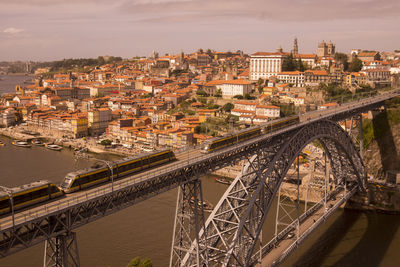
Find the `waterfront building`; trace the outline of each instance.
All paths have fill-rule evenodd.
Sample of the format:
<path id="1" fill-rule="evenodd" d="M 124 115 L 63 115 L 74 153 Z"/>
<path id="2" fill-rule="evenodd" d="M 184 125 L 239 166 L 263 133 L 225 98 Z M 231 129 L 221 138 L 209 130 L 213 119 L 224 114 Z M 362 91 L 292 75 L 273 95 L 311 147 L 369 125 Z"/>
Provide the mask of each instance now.
<path id="1" fill-rule="evenodd" d="M 97 108 L 99 109 L 95 109 L 88 111 L 88 131 L 90 135 L 95 136 L 101 135 L 101 134 L 105 132 L 108 126 L 108 125 L 112 118 L 112 113 L 111 109 L 107 108 Z"/>

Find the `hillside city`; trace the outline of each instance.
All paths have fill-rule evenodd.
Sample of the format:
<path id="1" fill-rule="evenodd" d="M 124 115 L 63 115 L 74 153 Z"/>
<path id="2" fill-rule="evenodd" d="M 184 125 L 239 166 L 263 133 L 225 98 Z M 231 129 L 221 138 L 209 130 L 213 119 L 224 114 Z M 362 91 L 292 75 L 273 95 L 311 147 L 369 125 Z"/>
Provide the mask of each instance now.
<path id="1" fill-rule="evenodd" d="M 319 109 L 327 109 L 358 98 L 373 95 L 399 84 L 400 62 L 400 50 L 395 52 L 352 50 L 347 53 L 338 53 L 333 42 L 322 42 L 317 45 L 315 54 L 301 54 L 295 38 L 292 51 L 284 51 L 280 48 L 273 52 L 258 52 L 248 55 L 239 50 L 235 52 L 220 52 L 200 49 L 190 54 L 181 53 L 160 55 L 155 51 L 148 57 L 138 57 L 131 59 L 110 60 L 106 57 L 101 57 L 103 64 L 54 68 L 38 66 L 31 71 L 35 74 L 33 83 L 17 85 L 14 93 L 3 94 L 0 99 L 0 125 L 11 131 L 17 128 L 36 133 L 62 143 L 68 142 L 74 147 L 88 146 L 91 151 L 117 150 L 122 153 L 154 150 L 164 148 L 182 149 L 198 145 L 208 139 L 230 133 L 249 126 L 261 124 L 277 118 Z M 8 70 L 2 66 L 3 73 Z"/>

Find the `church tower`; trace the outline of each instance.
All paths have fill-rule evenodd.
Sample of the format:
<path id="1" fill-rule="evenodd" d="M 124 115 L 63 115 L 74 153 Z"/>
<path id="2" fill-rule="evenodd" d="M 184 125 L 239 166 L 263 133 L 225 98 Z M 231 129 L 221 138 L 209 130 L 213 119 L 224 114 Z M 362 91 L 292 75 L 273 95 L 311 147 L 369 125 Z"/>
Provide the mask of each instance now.
<path id="1" fill-rule="evenodd" d="M 335 53 L 335 45 L 331 42 L 333 41 L 330 41 L 327 46 L 327 54 L 331 56 L 333 56 Z"/>
<path id="2" fill-rule="evenodd" d="M 325 41 L 321 41 L 323 42 L 319 43 L 317 52 L 317 56 L 319 57 L 323 57 L 327 56 L 327 43 L 326 45 Z"/>
<path id="3" fill-rule="evenodd" d="M 297 36 L 294 40 L 294 43 L 292 53 L 293 55 L 297 55 L 298 53 L 298 49 Z"/>

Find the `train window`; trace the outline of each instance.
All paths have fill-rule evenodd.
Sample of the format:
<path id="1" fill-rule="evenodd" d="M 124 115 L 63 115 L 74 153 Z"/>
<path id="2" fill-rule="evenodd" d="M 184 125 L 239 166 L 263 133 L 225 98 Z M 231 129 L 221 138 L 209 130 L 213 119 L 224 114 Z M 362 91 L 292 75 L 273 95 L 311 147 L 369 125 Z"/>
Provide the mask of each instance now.
<path id="1" fill-rule="evenodd" d="M 47 187 L 45 188 L 41 188 L 43 189 L 36 190 L 30 193 L 31 194 L 31 198 L 34 199 L 39 198 L 41 197 L 50 194 L 48 193 L 48 189 Z"/>
<path id="2" fill-rule="evenodd" d="M 71 188 L 77 186 L 79 186 L 81 184 L 80 181 L 81 178 L 79 177 L 77 177 L 74 181 L 71 186 Z"/>
<path id="3" fill-rule="evenodd" d="M 14 204 L 17 205 L 21 203 L 23 203 L 31 200 L 31 195 L 29 193 L 25 193 L 14 197 L 13 200 Z"/>
<path id="4" fill-rule="evenodd" d="M 7 198 L 5 199 L 0 201 L 0 210 L 4 209 L 8 207 L 9 207 L 10 203 L 10 202 L 9 198 Z"/>
<path id="5" fill-rule="evenodd" d="M 50 188 L 50 194 L 52 194 L 60 191 L 58 187 L 54 185 L 51 185 Z"/>

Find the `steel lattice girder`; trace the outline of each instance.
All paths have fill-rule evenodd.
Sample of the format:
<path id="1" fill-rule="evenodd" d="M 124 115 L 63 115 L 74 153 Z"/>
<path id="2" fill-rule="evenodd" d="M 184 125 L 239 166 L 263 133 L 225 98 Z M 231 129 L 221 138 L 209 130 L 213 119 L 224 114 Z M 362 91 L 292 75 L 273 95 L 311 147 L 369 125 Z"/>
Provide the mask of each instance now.
<path id="1" fill-rule="evenodd" d="M 45 247 L 44 263 L 44 267 L 79 267 L 80 265 L 78 249 L 77 244 L 76 233 L 72 232 L 63 234 L 54 238 L 46 240 Z"/>
<path id="2" fill-rule="evenodd" d="M 240 160 L 248 158 L 262 150 L 267 150 L 271 143 L 276 142 L 285 136 L 289 136 L 295 131 L 292 129 L 278 136 L 272 137 L 261 137 L 256 140 L 227 149 L 217 153 L 209 157 L 192 163 L 184 167 L 178 167 L 168 172 L 158 175 L 153 178 L 140 182 L 132 186 L 118 190 L 68 208 L 46 214 L 42 216 L 9 228 L 0 230 L 0 258 L 37 244 L 46 240 L 60 235 L 73 230 L 83 225 L 96 220 L 159 194 L 167 191 L 194 180 L 198 177 L 221 168 L 231 165 Z"/>
<path id="3" fill-rule="evenodd" d="M 280 145 L 288 141 L 298 130 L 299 126 L 295 125 L 284 129 L 281 133 L 270 136 L 262 136 L 235 146 L 213 153 L 210 157 L 202 158 L 183 167 L 178 166 L 174 169 L 128 187 L 117 190 L 112 193 L 108 193 L 83 203 L 79 203 L 68 208 L 46 214 L 42 216 L 6 229 L 0 229 L 0 257 L 4 257 L 8 255 L 69 231 L 110 214 L 159 194 L 196 179 L 200 176 L 224 167 L 229 166 L 240 160 L 247 159 L 256 154 L 263 153 L 263 157 L 257 159 L 265 162 L 261 164 L 264 165 L 272 159 Z M 251 185 L 251 178 L 250 183 L 244 187 L 250 186 L 253 187 L 258 183 Z M 254 193 L 254 188 L 252 188 L 250 194 Z"/>
<path id="4" fill-rule="evenodd" d="M 204 209 L 201 185 L 201 181 L 198 179 L 180 186 L 178 191 L 178 195 L 175 218 L 175 225 L 171 253 L 170 266 L 181 266 L 182 261 L 188 250 L 189 250 L 193 241 L 196 245 L 196 248 L 190 256 L 189 262 L 191 266 L 199 266 L 200 262 L 208 262 L 207 255 L 204 251 L 207 248 L 199 245 L 205 243 L 205 239 L 203 242 L 198 242 L 199 234 L 200 229 L 205 227 Z"/>
<path id="5" fill-rule="evenodd" d="M 238 176 L 229 188 L 207 221 L 206 226 L 209 261 L 220 262 L 227 266 L 246 266 L 249 262 L 261 229 L 275 194 L 292 163 L 304 147 L 314 139 L 319 139 L 328 149 L 332 149 L 331 144 L 335 144 L 334 155 L 328 154 L 334 165 L 339 161 L 348 163 L 340 165 L 334 173 L 337 179 L 342 180 L 351 174 L 358 179 L 358 183 L 362 186 L 362 180 L 365 175 L 363 163 L 351 140 L 339 125 L 333 122 L 324 120 L 308 124 L 296 133 L 290 136 L 283 136 L 279 141 L 271 140 L 268 151 L 259 153 L 250 160 L 243 174 Z M 338 177 L 338 173 L 344 174 Z"/>

